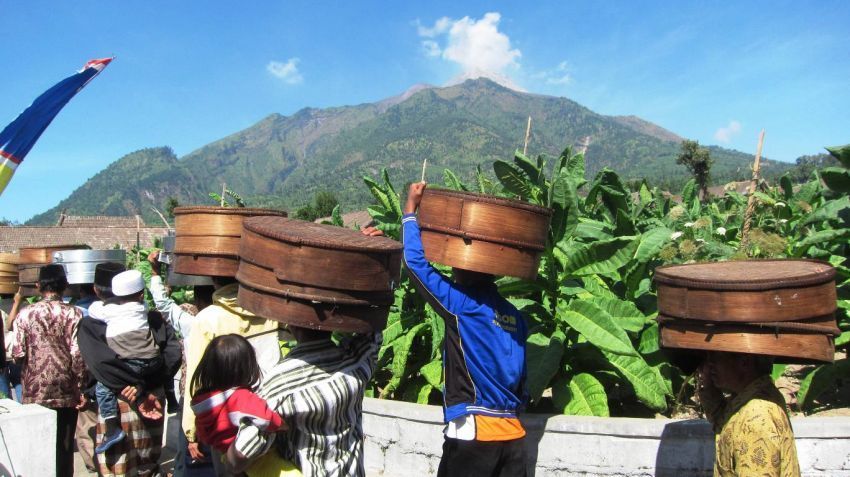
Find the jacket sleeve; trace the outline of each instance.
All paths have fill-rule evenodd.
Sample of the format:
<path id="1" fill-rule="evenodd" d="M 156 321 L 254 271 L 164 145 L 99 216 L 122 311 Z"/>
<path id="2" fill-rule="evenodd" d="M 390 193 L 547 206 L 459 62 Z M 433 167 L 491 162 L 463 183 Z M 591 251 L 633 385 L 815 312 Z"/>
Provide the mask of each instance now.
<path id="1" fill-rule="evenodd" d="M 414 284 L 428 302 L 438 311 L 442 309 L 453 315 L 459 315 L 466 300 L 466 295 L 458 289 L 456 284 L 436 270 L 426 259 L 421 239 L 421 233 L 414 214 L 405 214 L 402 220 L 402 229 L 404 252 L 403 257 L 405 266 L 409 271 Z"/>
<path id="2" fill-rule="evenodd" d="M 113 390 L 120 390 L 127 386 L 142 386 L 144 382 L 143 378 L 119 358 L 117 354 L 107 346 L 105 335 L 106 324 L 91 318 L 84 318 L 79 321 L 77 333 L 77 340 L 81 356 L 88 370 L 97 381 Z"/>
<path id="3" fill-rule="evenodd" d="M 213 334 L 207 331 L 207 323 L 205 319 L 206 314 L 211 312 L 211 307 L 209 307 L 197 315 L 198 320 L 195 323 L 188 337 L 185 338 L 184 345 L 186 349 L 186 378 L 184 390 L 184 394 L 182 418 L 182 428 L 189 442 L 196 442 L 195 431 L 195 415 L 191 408 L 192 395 L 191 394 L 191 384 L 194 373 L 208 344 L 212 339 Z"/>
<path id="4" fill-rule="evenodd" d="M 172 298 L 168 296 L 162 277 L 157 275 L 151 277 L 149 289 L 151 293 L 156 309 L 160 312 L 166 321 L 184 338 L 188 337 L 189 332 L 190 321 L 194 316 L 181 309 Z"/>

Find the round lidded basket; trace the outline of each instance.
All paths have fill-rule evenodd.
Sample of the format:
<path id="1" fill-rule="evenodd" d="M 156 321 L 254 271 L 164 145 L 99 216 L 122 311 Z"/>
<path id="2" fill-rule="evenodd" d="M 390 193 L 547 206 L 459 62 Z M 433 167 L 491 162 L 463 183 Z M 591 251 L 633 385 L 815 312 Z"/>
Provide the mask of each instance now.
<path id="1" fill-rule="evenodd" d="M 829 264 L 814 260 L 744 260 L 656 267 L 654 279 L 658 289 L 658 306 L 659 314 L 677 318 L 727 322 L 791 321 L 827 315 L 836 311 L 835 269 Z"/>
<path id="2" fill-rule="evenodd" d="M 232 277 L 237 274 L 239 243 L 242 231 L 242 222 L 246 217 L 265 216 L 286 217 L 286 212 L 271 209 L 253 208 L 236 208 L 212 206 L 193 206 L 174 208 L 176 237 L 174 248 L 174 270 L 180 274 L 211 276 L 223 276 Z"/>
<path id="3" fill-rule="evenodd" d="M 109 250 L 72 250 L 58 251 L 53 253 L 53 263 L 60 264 L 64 267 L 69 284 L 94 284 L 95 269 L 98 264 L 103 263 L 115 263 L 126 264 L 126 251 L 118 249 L 111 249 Z"/>
<path id="4" fill-rule="evenodd" d="M 18 270 L 19 256 L 15 253 L 0 253 L 0 294 L 12 294 L 16 293 L 19 287 L 19 274 Z"/>
<path id="5" fill-rule="evenodd" d="M 176 238 L 173 234 L 162 237 L 162 250 L 158 257 L 158 261 L 168 266 L 166 281 L 169 286 L 176 287 L 203 286 L 212 286 L 213 282 L 211 278 L 207 276 L 182 274 L 175 271 L 174 266 L 175 259 L 174 254 L 174 249 Z"/>
<path id="6" fill-rule="evenodd" d="M 402 248 L 400 243 L 384 237 L 368 237 L 355 230 L 291 219 L 268 217 L 256 217 L 245 220 L 240 253 L 239 270 L 236 277 L 240 284 L 238 300 L 241 306 L 260 316 L 302 327 L 353 332 L 367 332 L 383 329 L 393 298 L 393 289 L 399 280 Z"/>
<path id="7" fill-rule="evenodd" d="M 39 269 L 43 266 L 52 263 L 54 252 L 74 250 L 90 250 L 90 246 L 77 244 L 75 245 L 59 245 L 44 247 L 33 247 L 21 248 L 19 251 L 19 263 L 18 268 L 19 280 L 24 296 L 36 296 L 38 293 L 36 287 L 36 283 L 38 280 Z"/>
<path id="8" fill-rule="evenodd" d="M 551 209 L 516 200 L 469 192 L 427 188 L 424 193 L 418 212 L 418 222 L 421 232 L 423 246 L 427 260 L 458 268 L 495 275 L 503 275 L 532 280 L 536 277 L 541 255 L 544 250 L 552 214 Z"/>
<path id="9" fill-rule="evenodd" d="M 784 362 L 832 362 L 834 354 L 834 336 L 840 333 L 835 321 L 836 300 L 835 271 L 828 263 L 812 260 L 745 260 L 722 262 L 664 266 L 656 269 L 654 279 L 657 285 L 661 346 L 671 348 L 748 353 L 773 356 Z"/>

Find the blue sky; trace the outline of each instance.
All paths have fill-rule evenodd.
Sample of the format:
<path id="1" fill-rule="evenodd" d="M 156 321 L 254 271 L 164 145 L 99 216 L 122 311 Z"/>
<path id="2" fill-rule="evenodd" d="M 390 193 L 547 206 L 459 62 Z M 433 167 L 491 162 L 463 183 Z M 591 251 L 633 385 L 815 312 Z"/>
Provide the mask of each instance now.
<path id="1" fill-rule="evenodd" d="M 0 77 L 0 128 L 12 120 L 41 92 L 81 67 L 89 59 L 114 55 L 118 58 L 64 109 L 35 146 L 0 199 L 0 216 L 22 221 L 56 204 L 98 171 L 125 154 L 146 147 L 170 145 L 179 156 L 252 124 L 271 113 L 290 114 L 305 106 L 322 107 L 371 102 L 400 93 L 415 83 L 444 84 L 481 73 L 528 92 L 568 97 L 602 114 L 634 114 L 689 138 L 753 153 L 760 128 L 766 128 L 765 156 L 790 162 L 800 155 L 821 152 L 823 146 L 850 143 L 850 1 L 777 2 L 651 2 L 637 1 L 581 2 L 241 2 L 46 2 L 31 0 L 4 4 L 4 43 L 0 57 L 6 73 Z"/>

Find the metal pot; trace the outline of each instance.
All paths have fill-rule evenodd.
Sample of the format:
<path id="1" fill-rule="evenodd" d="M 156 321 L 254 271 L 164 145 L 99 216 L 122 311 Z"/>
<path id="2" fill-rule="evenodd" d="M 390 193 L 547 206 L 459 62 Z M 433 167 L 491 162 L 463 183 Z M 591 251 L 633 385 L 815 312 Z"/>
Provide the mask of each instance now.
<path id="1" fill-rule="evenodd" d="M 102 263 L 114 262 L 124 264 L 126 261 L 126 252 L 123 250 L 67 250 L 54 252 L 53 257 L 53 263 L 60 264 L 65 268 L 67 279 L 69 284 L 89 284 L 94 283 L 94 275 L 97 264 Z"/>

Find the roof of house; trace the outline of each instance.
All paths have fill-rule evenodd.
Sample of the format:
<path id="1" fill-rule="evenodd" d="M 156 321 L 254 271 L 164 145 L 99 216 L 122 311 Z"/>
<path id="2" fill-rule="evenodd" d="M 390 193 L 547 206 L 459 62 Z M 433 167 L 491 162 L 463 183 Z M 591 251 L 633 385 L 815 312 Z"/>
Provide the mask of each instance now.
<path id="1" fill-rule="evenodd" d="M 138 243 L 143 247 L 150 247 L 154 245 L 154 240 L 165 235 L 168 230 L 164 227 L 141 227 L 137 228 L 134 221 L 133 227 L 100 226 L 0 226 L 0 251 L 7 252 L 13 252 L 23 247 L 32 247 L 75 244 L 85 244 L 94 249 L 112 249 L 117 246 L 123 249 L 130 249 Z"/>
<path id="2" fill-rule="evenodd" d="M 129 227 L 136 228 L 137 226 L 145 227 L 146 225 L 143 219 L 139 216 L 89 216 L 61 215 L 56 226 L 67 227 Z"/>

